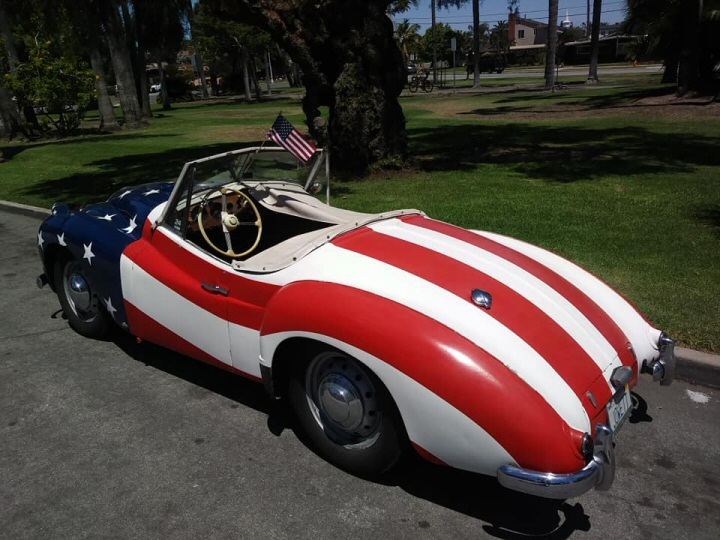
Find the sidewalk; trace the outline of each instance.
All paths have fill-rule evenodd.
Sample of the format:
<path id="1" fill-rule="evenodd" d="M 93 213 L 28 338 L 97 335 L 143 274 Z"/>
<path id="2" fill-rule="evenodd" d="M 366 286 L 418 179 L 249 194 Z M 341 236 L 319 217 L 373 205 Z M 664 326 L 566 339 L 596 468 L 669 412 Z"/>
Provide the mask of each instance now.
<path id="1" fill-rule="evenodd" d="M 696 384 L 720 388 L 720 355 L 712 354 L 680 347 L 675 347 L 676 363 L 676 378 Z M 50 215 L 51 210 L 0 200 L 0 211 L 7 211 L 39 219 L 43 219 Z"/>

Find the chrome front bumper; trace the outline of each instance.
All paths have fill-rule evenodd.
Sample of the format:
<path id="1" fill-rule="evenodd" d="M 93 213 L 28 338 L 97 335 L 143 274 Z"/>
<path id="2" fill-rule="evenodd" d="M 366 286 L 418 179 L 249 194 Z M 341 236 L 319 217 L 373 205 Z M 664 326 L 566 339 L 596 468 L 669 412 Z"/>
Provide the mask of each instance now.
<path id="1" fill-rule="evenodd" d="M 613 436 L 612 430 L 603 424 L 598 424 L 594 440 L 592 460 L 582 469 L 574 473 L 562 474 L 546 473 L 524 469 L 510 465 L 505 465 L 499 468 L 497 474 L 499 483 L 505 487 L 517 491 L 540 497 L 556 499 L 565 499 L 578 496 L 594 488 L 603 491 L 608 490 L 614 481 L 615 473 L 615 466 Z"/>

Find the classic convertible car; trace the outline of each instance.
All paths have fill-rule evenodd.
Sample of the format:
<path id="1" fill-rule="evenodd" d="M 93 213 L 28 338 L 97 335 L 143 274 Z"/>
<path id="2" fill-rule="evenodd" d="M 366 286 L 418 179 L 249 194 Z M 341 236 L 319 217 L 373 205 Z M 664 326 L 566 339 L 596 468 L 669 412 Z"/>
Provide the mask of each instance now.
<path id="1" fill-rule="evenodd" d="M 357 475 L 375 475 L 392 467 L 404 451 L 413 450 L 432 462 L 494 476 L 507 488 L 545 497 L 566 498 L 594 489 L 608 489 L 614 480 L 614 436 L 632 411 L 631 392 L 641 371 L 669 385 L 674 375 L 674 342 L 651 324 L 617 292 L 573 263 L 540 248 L 496 233 L 467 230 L 431 219 L 417 209 L 365 214 L 331 207 L 311 195 L 323 151 L 305 168 L 283 149 L 262 147 L 239 150 L 187 163 L 176 181 L 125 188 L 103 202 L 75 210 L 58 203 L 37 234 L 44 271 L 37 283 L 53 287 L 71 327 L 87 337 L 102 336 L 113 322 L 138 337 L 264 383 L 271 397 L 287 399 L 297 417 L 297 423 L 316 452 L 334 464 Z"/>

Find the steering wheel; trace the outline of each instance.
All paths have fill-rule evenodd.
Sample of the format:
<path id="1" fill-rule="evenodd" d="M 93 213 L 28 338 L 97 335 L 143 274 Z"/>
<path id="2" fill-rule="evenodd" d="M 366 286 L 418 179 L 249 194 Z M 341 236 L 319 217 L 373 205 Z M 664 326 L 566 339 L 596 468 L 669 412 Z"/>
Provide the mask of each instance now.
<path id="1" fill-rule="evenodd" d="M 203 237 L 210 247 L 219 253 L 233 258 L 237 258 L 245 256 L 255 250 L 260 241 L 262 233 L 262 219 L 257 207 L 250 197 L 245 192 L 229 187 L 222 186 L 219 190 L 221 194 L 221 224 L 227 246 L 227 250 L 223 250 L 210 240 L 203 224 L 203 216 L 205 207 L 209 199 L 205 199 L 201 204 L 201 208 L 197 218 L 199 229 Z M 258 229 L 253 244 L 246 250 L 238 254 L 233 250 L 231 238 L 231 233 L 239 227 L 253 226 Z M 228 193 L 233 193 L 237 195 L 238 199 L 232 211 L 228 212 L 227 197 Z M 252 212 L 256 221 L 241 221 L 239 215 L 245 211 L 248 206 Z"/>

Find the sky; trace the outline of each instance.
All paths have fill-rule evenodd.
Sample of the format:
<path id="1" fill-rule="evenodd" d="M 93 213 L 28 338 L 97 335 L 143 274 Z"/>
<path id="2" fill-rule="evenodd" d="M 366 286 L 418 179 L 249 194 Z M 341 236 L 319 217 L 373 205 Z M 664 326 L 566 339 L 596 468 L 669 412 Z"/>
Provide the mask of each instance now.
<path id="1" fill-rule="evenodd" d="M 436 21 L 448 24 L 459 30 L 467 30 L 472 24 L 472 2 L 469 0 L 462 8 L 438 9 L 436 13 Z M 486 22 L 491 27 L 495 26 L 499 20 L 507 20 L 507 0 L 481 0 L 480 9 L 480 15 L 481 23 Z M 559 22 L 565 19 L 566 13 L 575 26 L 579 26 L 587 20 L 587 0 L 559 0 Z M 409 19 L 411 23 L 416 23 L 421 25 L 420 33 L 424 33 L 425 29 L 431 26 L 431 17 L 430 0 L 420 0 L 419 7 L 397 15 L 393 18 L 395 22 L 400 22 L 404 19 Z M 519 8 L 521 17 L 547 23 L 548 7 L 548 0 L 520 0 Z M 625 18 L 626 0 L 603 0 L 601 22 L 611 23 L 620 22 Z"/>

